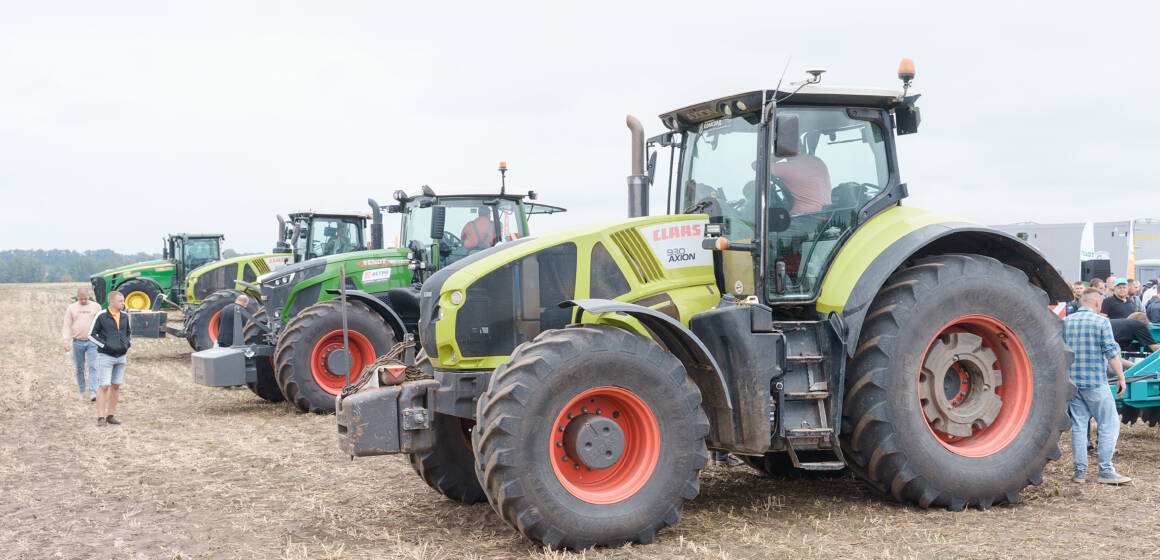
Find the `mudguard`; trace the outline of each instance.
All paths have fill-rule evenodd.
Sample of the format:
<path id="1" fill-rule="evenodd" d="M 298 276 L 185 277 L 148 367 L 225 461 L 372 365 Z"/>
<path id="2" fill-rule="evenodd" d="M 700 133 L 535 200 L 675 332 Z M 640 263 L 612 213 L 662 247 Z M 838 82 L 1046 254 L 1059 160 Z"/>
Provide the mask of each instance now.
<path id="1" fill-rule="evenodd" d="M 661 312 L 635 304 L 601 299 L 566 300 L 558 305 L 562 308 L 577 307 L 590 314 L 597 315 L 605 313 L 622 313 L 630 316 L 638 321 L 656 336 L 659 342 L 685 364 L 690 376 L 701 390 L 705 403 L 716 408 L 731 410 L 733 405 L 725 379 L 716 361 L 701 340 L 691 331 L 678 321 Z"/>
<path id="2" fill-rule="evenodd" d="M 822 313 L 838 312 L 847 326 L 845 337 L 848 354 L 852 356 L 858 345 L 861 327 L 869 308 L 878 292 L 892 274 L 906 262 L 924 257 L 944 254 L 965 253 L 989 256 L 1023 271 L 1032 283 L 1044 290 L 1052 301 L 1066 301 L 1072 298 L 1070 287 L 1039 251 L 1013 235 L 963 220 L 941 216 L 910 208 L 899 207 L 879 215 L 845 244 L 835 259 L 825 280 L 817 304 L 817 310 Z M 889 228 L 896 228 L 893 236 Z"/>
<path id="3" fill-rule="evenodd" d="M 402 340 L 408 332 L 402 320 L 395 311 L 380 300 L 369 293 L 361 290 L 354 290 L 348 289 L 346 292 L 346 298 L 364 303 L 383 318 L 383 319 L 392 329 L 396 335 L 398 340 Z M 333 289 L 327 289 L 326 294 L 338 296 L 341 290 Z"/>

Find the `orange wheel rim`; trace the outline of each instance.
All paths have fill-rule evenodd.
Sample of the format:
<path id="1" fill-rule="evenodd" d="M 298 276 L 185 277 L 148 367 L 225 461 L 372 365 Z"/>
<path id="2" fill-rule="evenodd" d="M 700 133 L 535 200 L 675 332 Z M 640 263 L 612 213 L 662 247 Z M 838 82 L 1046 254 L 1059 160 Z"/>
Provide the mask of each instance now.
<path id="1" fill-rule="evenodd" d="M 619 387 L 605 386 L 587 390 L 572 398 L 559 412 L 549 434 L 549 456 L 557 480 L 574 497 L 592 504 L 612 504 L 628 499 L 643 487 L 657 467 L 660 453 L 660 434 L 657 421 L 649 406 L 633 392 Z M 566 433 L 572 433 L 571 427 L 584 418 L 598 418 L 608 427 L 607 419 L 611 419 L 623 434 L 622 452 L 611 466 L 593 469 L 576 457 L 568 457 L 565 443 Z"/>
<path id="2" fill-rule="evenodd" d="M 1033 394 L 1033 375 L 1026 349 L 1012 330 L 999 320 L 986 315 L 968 315 L 949 322 L 928 342 L 918 374 L 918 400 L 923 419 L 932 435 L 949 451 L 965 457 L 985 457 L 1005 449 L 1022 430 L 1029 415 Z"/>
<path id="3" fill-rule="evenodd" d="M 320 338 L 312 350 L 310 361 L 311 373 L 317 384 L 325 391 L 336 396 L 346 384 L 346 372 L 336 372 L 331 370 L 327 363 L 327 357 L 336 350 L 342 348 L 343 344 L 342 330 L 334 330 Z M 362 369 L 376 359 L 376 355 L 373 345 L 365 336 L 353 330 L 348 332 L 349 348 L 352 364 L 350 371 L 350 379 L 352 383 L 358 379 Z"/>
<path id="4" fill-rule="evenodd" d="M 216 343 L 218 340 L 220 329 L 220 318 L 221 312 L 219 309 L 211 318 L 208 325 L 208 332 L 211 343 Z"/>

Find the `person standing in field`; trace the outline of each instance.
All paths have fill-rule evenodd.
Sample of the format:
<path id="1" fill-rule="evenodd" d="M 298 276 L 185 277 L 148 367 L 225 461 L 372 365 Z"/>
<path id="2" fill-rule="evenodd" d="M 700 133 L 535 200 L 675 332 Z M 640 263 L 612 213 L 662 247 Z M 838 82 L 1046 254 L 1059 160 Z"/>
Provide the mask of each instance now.
<path id="1" fill-rule="evenodd" d="M 98 347 L 97 370 L 98 383 L 97 398 L 98 426 L 102 427 L 108 424 L 121 424 L 114 416 L 126 365 L 126 355 L 131 345 L 131 333 L 129 317 L 124 311 L 124 296 L 119 292 L 114 291 L 109 294 L 107 309 L 96 314 L 89 332 L 89 339 Z"/>
<path id="2" fill-rule="evenodd" d="M 96 372 L 97 346 L 89 340 L 88 333 L 95 317 L 101 310 L 100 305 L 90 299 L 90 289 L 87 285 L 77 289 L 76 296 L 77 300 L 68 306 L 64 314 L 62 333 L 66 352 L 72 352 L 78 389 L 78 397 L 83 401 L 86 397 L 86 386 L 89 400 L 96 400 L 97 385 Z M 86 385 L 86 369 L 88 374 L 88 381 Z"/>
<path id="3" fill-rule="evenodd" d="M 1089 288 L 1081 295 L 1081 310 L 1065 317 L 1064 340 L 1074 353 L 1074 359 L 1069 368 L 1069 377 L 1078 389 L 1076 395 L 1071 398 L 1068 409 L 1072 422 L 1073 482 L 1085 483 L 1088 464 L 1088 430 L 1091 418 L 1097 421 L 1097 443 L 1098 471 L 1097 482 L 1116 485 L 1128 483 L 1131 479 L 1116 472 L 1112 461 L 1119 433 L 1119 419 L 1113 394 L 1109 386 L 1106 371 L 1109 367 L 1116 376 L 1117 395 L 1122 395 L 1125 390 L 1126 382 L 1121 363 L 1120 352 L 1110 320 L 1095 313 L 1100 306 L 1101 295 L 1098 289 Z"/>
<path id="4" fill-rule="evenodd" d="M 228 304 L 220 311 L 219 320 L 219 332 L 217 340 L 215 342 L 215 346 L 226 347 L 232 346 L 235 334 L 234 327 L 234 317 L 249 305 L 249 299 L 247 295 L 243 294 L 239 294 L 233 303 Z"/>

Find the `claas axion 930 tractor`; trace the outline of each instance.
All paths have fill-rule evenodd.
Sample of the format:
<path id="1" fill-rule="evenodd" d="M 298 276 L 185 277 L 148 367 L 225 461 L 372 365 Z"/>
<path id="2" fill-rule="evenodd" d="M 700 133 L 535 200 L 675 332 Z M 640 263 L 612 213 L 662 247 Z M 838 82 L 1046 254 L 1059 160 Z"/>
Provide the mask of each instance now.
<path id="1" fill-rule="evenodd" d="M 118 284 L 116 289 L 125 293 L 135 336 L 158 338 L 168 335 L 186 339 L 194 350 L 210 349 L 217 341 L 220 311 L 242 293 L 250 294 L 249 312 L 256 312 L 260 303 L 260 292 L 246 286 L 262 275 L 296 262 L 322 255 L 365 249 L 364 232 L 369 215 L 363 214 L 304 211 L 289 214 L 287 219 L 277 215 L 278 232 L 276 245 L 270 253 L 220 259 L 220 236 L 170 236 L 162 252 L 167 260 L 157 262 L 171 263 L 169 282 L 145 275 L 134 277 L 101 274 Z M 166 313 L 157 310 L 164 305 L 180 308 L 184 315 L 183 328 L 177 329 L 168 326 Z M 95 287 L 100 280 L 95 275 L 93 282 Z"/>
<path id="2" fill-rule="evenodd" d="M 908 192 L 898 170 L 896 136 L 918 131 L 918 95 L 908 92 L 914 64 L 904 60 L 901 91 L 824 86 L 818 69 L 802 82 L 707 101 L 660 115 L 667 132 L 646 141 L 639 121 L 629 116 L 633 150 L 628 218 L 520 240 L 443 267 L 422 285 L 419 335 L 430 375 L 398 384 L 387 374 L 345 391 L 336 404 L 340 449 L 353 456 L 405 452 L 424 481 L 446 496 L 467 503 L 487 500 L 503 519 L 532 540 L 567 548 L 652 541 L 658 529 L 678 522 L 684 501 L 696 498 L 710 448 L 735 453 L 766 474 L 847 469 L 871 487 L 906 503 L 960 509 L 1017 501 L 1024 486 L 1040 483 L 1045 462 L 1055 459 L 1073 387 L 1066 374 L 1072 355 L 1062 340 L 1062 324 L 1046 304 L 1070 298 L 1067 284 L 1034 248 L 1011 235 L 961 219 L 901 205 Z M 654 166 L 648 148 L 670 148 L 674 164 L 665 216 L 646 216 Z"/>
<path id="3" fill-rule="evenodd" d="M 193 379 L 206 386 L 232 386 L 244 383 L 262 398 L 274 402 L 287 399 L 303 412 L 334 412 L 335 397 L 347 381 L 348 375 L 357 380 L 362 370 L 418 330 L 420 287 L 429 274 L 450 263 L 468 259 L 487 248 L 527 237 L 529 216 L 560 212 L 564 209 L 535 202 L 535 193 L 511 194 L 502 186 L 499 194 L 470 194 L 438 195 L 427 186 L 418 195 L 394 192 L 395 205 L 381 206 L 369 199 L 375 215 L 373 234 L 376 245 L 383 239 L 381 209 L 401 215 L 398 247 L 317 258 L 292 265 L 257 279 L 264 306 L 244 327 L 244 343 L 235 348 L 220 348 L 193 354 Z M 345 285 L 346 306 L 340 299 L 340 289 Z M 346 335 L 344 339 L 344 306 Z"/>

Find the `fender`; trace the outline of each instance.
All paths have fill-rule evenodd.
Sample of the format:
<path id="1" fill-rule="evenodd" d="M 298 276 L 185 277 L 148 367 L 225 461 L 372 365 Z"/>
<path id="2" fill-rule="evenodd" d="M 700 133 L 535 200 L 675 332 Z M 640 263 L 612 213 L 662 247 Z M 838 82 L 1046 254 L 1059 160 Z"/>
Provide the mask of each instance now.
<path id="1" fill-rule="evenodd" d="M 111 288 L 110 292 L 116 290 L 123 284 L 132 280 L 141 280 L 150 283 L 158 290 L 160 294 L 165 294 L 165 289 L 153 277 L 137 276 L 130 278 L 121 278 L 121 281 Z"/>
<path id="2" fill-rule="evenodd" d="M 244 289 L 239 290 L 256 299 L 260 303 L 264 303 L 261 296 L 260 288 L 252 283 L 241 280 L 234 280 L 235 286 L 240 286 Z"/>
<path id="3" fill-rule="evenodd" d="M 725 379 L 716 361 L 701 340 L 691 331 L 679 322 L 664 313 L 635 304 L 601 299 L 579 299 L 565 301 L 559 304 L 560 308 L 577 307 L 583 311 L 595 315 L 607 313 L 622 313 L 630 316 L 638 321 L 655 335 L 656 340 L 685 364 L 689 374 L 702 393 L 706 404 L 719 409 L 732 410 L 733 406 Z"/>
<path id="4" fill-rule="evenodd" d="M 852 255 L 841 254 L 835 259 L 832 272 L 841 271 L 839 275 L 827 276 L 816 308 L 821 312 L 838 312 L 847 325 L 845 336 L 848 354 L 852 357 L 858 346 L 861 327 L 869 308 L 878 292 L 892 274 L 907 262 L 928 256 L 961 253 L 989 256 L 1024 272 L 1032 283 L 1045 291 L 1051 301 L 1069 301 L 1072 297 L 1070 287 L 1040 252 L 1032 246 L 1010 234 L 965 221 L 941 221 L 916 228 L 885 246 L 863 267 L 859 268 Z M 841 299 L 843 291 L 848 295 Z"/>
<path id="5" fill-rule="evenodd" d="M 349 289 L 345 291 L 347 300 L 354 300 L 365 304 L 382 317 L 384 321 L 388 324 L 397 336 L 399 341 L 403 340 L 409 331 L 405 328 L 404 323 L 396 312 L 377 298 L 366 292 L 361 290 L 353 290 Z M 332 295 L 339 295 L 341 290 L 333 289 L 327 289 L 326 293 Z"/>

